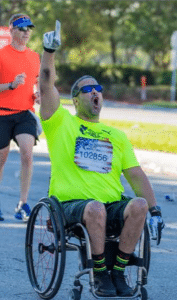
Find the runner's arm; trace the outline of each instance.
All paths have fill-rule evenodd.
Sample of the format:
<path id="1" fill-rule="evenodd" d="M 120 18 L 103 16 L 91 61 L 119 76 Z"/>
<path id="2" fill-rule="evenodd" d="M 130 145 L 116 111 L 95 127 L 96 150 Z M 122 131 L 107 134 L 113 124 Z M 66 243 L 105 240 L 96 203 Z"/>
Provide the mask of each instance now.
<path id="1" fill-rule="evenodd" d="M 0 84 L 0 92 L 1 92 L 14 89 L 18 88 L 18 86 L 25 84 L 25 82 L 26 74 L 24 73 L 20 73 L 22 74 L 18 74 L 12 82 Z"/>
<path id="2" fill-rule="evenodd" d="M 11 82 L 7 83 L 0 84 L 0 92 L 7 91 L 5 90 L 10 90 L 9 87 L 10 83 Z"/>
<path id="3" fill-rule="evenodd" d="M 135 167 L 131 168 L 123 170 L 123 173 L 128 182 L 132 188 L 136 196 L 145 198 L 148 203 L 149 207 L 149 208 L 157 205 L 154 193 L 151 186 L 149 181 L 146 175 L 142 169 L 141 167 Z"/>

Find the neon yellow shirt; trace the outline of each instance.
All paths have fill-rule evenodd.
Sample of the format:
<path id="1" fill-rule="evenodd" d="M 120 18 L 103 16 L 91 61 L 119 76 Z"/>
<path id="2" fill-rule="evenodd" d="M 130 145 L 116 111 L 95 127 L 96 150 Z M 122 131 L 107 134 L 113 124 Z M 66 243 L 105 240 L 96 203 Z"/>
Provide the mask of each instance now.
<path id="1" fill-rule="evenodd" d="M 128 140 L 124 132 L 108 126 L 102 123 L 94 123 L 85 121 L 76 116 L 71 115 L 68 110 L 64 109 L 61 104 L 59 109 L 53 114 L 51 118 L 41 122 L 46 136 L 51 163 L 51 178 L 49 191 L 49 195 L 54 195 L 61 201 L 65 201 L 73 199 L 94 199 L 104 203 L 117 201 L 121 199 L 121 195 L 124 191 L 120 178 L 122 170 L 137 166 L 140 166 L 136 158 L 131 144 Z"/>

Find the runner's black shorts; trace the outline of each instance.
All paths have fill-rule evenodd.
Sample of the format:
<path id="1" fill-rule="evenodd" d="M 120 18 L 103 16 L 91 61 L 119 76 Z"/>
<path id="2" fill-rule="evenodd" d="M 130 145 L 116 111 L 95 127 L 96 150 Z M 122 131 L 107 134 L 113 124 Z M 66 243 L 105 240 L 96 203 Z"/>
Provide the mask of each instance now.
<path id="1" fill-rule="evenodd" d="M 120 201 L 116 201 L 111 203 L 106 203 L 105 206 L 107 214 L 107 234 L 114 234 L 120 235 L 122 229 L 124 225 L 124 212 L 125 208 L 129 202 L 129 201 L 133 198 L 122 195 Z M 89 199 L 87 200 L 72 200 L 68 201 L 60 202 L 63 208 L 64 213 L 67 223 L 69 226 L 76 223 L 83 223 L 83 214 L 85 207 L 90 201 L 94 201 L 94 199 Z"/>
<path id="2" fill-rule="evenodd" d="M 34 136 L 36 141 L 38 139 L 36 131 L 36 121 L 35 119 L 29 111 L 24 111 L 26 112 L 21 112 L 16 114 L 1 116 L 0 117 L 0 149 L 2 149 L 8 146 L 9 145 L 11 140 L 14 140 L 18 145 L 16 138 L 17 135 L 25 133 Z"/>

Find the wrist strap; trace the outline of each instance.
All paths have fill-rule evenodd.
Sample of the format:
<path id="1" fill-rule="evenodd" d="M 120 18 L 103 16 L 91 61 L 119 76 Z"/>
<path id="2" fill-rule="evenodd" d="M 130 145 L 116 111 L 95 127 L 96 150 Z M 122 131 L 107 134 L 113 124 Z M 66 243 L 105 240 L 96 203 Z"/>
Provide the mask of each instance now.
<path id="1" fill-rule="evenodd" d="M 161 218 L 161 212 L 159 211 L 154 211 L 151 213 L 151 217 L 156 216 L 160 216 Z"/>
<path id="2" fill-rule="evenodd" d="M 12 83 L 14 82 L 10 82 L 8 88 L 9 86 L 9 90 L 13 90 L 16 89 L 12 87 Z"/>
<path id="3" fill-rule="evenodd" d="M 161 216 L 161 210 L 160 206 L 154 206 L 150 208 L 149 211 L 152 217 L 153 216 Z"/>

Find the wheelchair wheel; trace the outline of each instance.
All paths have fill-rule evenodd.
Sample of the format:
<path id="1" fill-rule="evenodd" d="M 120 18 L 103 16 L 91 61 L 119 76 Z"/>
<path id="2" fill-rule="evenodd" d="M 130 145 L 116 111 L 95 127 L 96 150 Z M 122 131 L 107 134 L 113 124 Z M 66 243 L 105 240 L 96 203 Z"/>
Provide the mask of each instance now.
<path id="1" fill-rule="evenodd" d="M 141 300 L 147 300 L 148 298 L 147 290 L 143 287 L 141 289 Z"/>
<path id="2" fill-rule="evenodd" d="M 81 294 L 83 289 L 83 285 L 81 284 L 79 280 L 75 280 L 74 284 L 74 288 L 70 290 L 69 295 L 69 300 L 80 300 L 81 298 Z"/>
<path id="3" fill-rule="evenodd" d="M 150 237 L 147 223 L 145 223 L 144 230 L 144 265 L 147 271 L 147 273 L 149 272 L 150 262 L 151 251 L 150 250 L 151 245 L 150 244 Z"/>
<path id="4" fill-rule="evenodd" d="M 27 269 L 30 281 L 34 289 L 39 295 L 42 299 L 50 299 L 54 297 L 58 291 L 62 282 L 63 277 L 64 273 L 66 253 L 65 244 L 65 234 L 62 215 L 56 200 L 52 198 L 45 198 L 40 200 L 33 209 L 27 225 L 25 248 L 26 253 L 26 257 Z"/>
<path id="5" fill-rule="evenodd" d="M 70 291 L 69 296 L 69 300 L 80 300 L 81 298 L 81 294 L 79 290 L 78 292 L 78 290 L 74 288 Z"/>
<path id="6" fill-rule="evenodd" d="M 143 255 L 143 264 L 141 260 L 139 260 L 139 253 L 140 249 L 141 237 L 136 247 L 134 254 L 132 258 L 133 262 L 129 264 L 131 265 L 129 266 L 127 266 L 125 270 L 125 274 L 127 282 L 127 284 L 135 290 L 136 290 L 137 281 L 137 277 L 138 269 L 140 266 L 144 266 L 146 270 L 147 271 L 143 270 L 142 273 L 142 283 L 141 281 L 142 286 L 146 284 L 147 284 L 147 277 L 149 269 L 150 263 L 150 240 L 149 231 L 147 225 L 147 223 L 145 223 L 144 230 L 144 236 Z M 146 290 L 142 287 L 142 294 L 144 298 L 141 299 L 146 300 L 145 295 Z"/>

